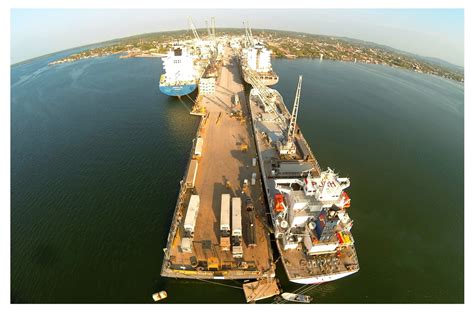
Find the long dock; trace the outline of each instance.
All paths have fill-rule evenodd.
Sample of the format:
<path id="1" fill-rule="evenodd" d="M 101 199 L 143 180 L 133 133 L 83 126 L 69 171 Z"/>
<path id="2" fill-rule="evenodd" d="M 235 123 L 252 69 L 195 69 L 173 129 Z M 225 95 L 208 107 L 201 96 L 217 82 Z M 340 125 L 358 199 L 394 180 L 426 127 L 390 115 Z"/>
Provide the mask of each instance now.
<path id="1" fill-rule="evenodd" d="M 269 234 L 262 219 L 266 218 L 263 188 L 260 178 L 257 155 L 242 79 L 239 70 L 239 63 L 230 48 L 226 48 L 223 63 L 214 94 L 200 97 L 198 107 L 205 108 L 196 134 L 185 174 L 181 182 L 180 191 L 170 229 L 161 272 L 163 277 L 209 279 L 251 279 L 274 278 L 275 272 Z M 236 257 L 230 247 L 228 251 L 221 244 L 221 199 L 223 194 L 230 194 L 231 198 L 240 198 L 242 205 L 241 214 L 243 257 Z M 192 238 L 184 223 L 189 206 L 191 195 L 199 195 L 199 205 Z M 247 197 L 251 198 L 255 213 L 246 210 Z M 239 103 L 235 104 L 235 94 L 238 94 Z"/>

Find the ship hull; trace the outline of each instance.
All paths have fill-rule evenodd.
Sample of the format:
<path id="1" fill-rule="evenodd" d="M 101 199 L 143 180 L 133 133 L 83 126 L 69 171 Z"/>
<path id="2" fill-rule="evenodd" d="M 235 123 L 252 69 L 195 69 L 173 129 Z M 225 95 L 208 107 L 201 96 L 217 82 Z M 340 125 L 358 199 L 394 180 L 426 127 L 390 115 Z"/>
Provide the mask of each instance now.
<path id="1" fill-rule="evenodd" d="M 276 84 L 279 82 L 279 78 L 276 74 L 272 72 L 273 73 L 259 73 L 258 72 L 257 77 L 264 85 L 268 86 L 271 86 Z M 244 80 L 246 83 L 251 84 L 249 79 L 245 70 L 243 70 L 243 76 Z"/>
<path id="2" fill-rule="evenodd" d="M 175 97 L 187 95 L 193 92 L 197 88 L 197 84 L 193 83 L 195 84 L 175 85 L 160 85 L 160 91 L 164 94 L 170 96 L 177 96 Z"/>
<path id="3" fill-rule="evenodd" d="M 358 271 L 353 271 L 341 274 L 336 274 L 320 276 L 308 278 L 296 279 L 290 279 L 290 281 L 295 283 L 302 284 L 317 284 L 337 280 L 342 278 L 353 274 L 357 272 Z"/>

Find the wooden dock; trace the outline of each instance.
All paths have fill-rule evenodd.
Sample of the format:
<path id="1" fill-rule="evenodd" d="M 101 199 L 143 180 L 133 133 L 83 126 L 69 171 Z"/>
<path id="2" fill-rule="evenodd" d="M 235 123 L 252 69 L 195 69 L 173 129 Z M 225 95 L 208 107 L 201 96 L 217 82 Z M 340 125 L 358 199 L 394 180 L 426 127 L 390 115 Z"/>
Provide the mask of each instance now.
<path id="1" fill-rule="evenodd" d="M 277 281 L 274 277 L 270 279 L 264 279 L 248 283 L 243 284 L 243 288 L 245 296 L 247 303 L 251 303 L 260 300 L 272 297 L 272 296 L 279 295 L 281 292 L 278 285 Z"/>

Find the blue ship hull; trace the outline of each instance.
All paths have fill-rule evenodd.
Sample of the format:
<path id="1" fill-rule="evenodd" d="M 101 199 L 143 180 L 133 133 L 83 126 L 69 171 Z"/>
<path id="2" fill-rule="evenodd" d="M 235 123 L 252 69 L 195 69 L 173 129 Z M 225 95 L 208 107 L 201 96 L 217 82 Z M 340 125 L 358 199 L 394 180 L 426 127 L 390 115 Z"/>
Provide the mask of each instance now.
<path id="1" fill-rule="evenodd" d="M 197 85 L 198 84 L 188 84 L 186 85 L 166 86 L 164 86 L 160 85 L 160 91 L 164 94 L 168 95 L 169 96 L 183 96 L 191 93 L 196 89 Z"/>

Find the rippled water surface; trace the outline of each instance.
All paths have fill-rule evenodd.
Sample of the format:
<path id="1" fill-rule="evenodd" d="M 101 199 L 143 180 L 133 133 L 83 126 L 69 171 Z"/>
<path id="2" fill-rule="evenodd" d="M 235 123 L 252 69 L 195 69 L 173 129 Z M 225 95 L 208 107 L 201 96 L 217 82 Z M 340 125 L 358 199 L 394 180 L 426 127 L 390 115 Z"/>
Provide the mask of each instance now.
<path id="1" fill-rule="evenodd" d="M 54 303 L 104 303 L 150 302 L 152 292 L 167 289 L 170 298 L 162 302 L 197 303 L 245 303 L 241 290 L 190 280 L 162 279 L 159 274 L 169 225 L 198 119 L 188 114 L 191 101 L 186 98 L 179 100 L 160 94 L 158 88 L 161 60 L 152 58 L 122 59 L 112 56 L 50 67 L 46 64 L 59 56 L 50 56 L 11 68 L 11 190 L 11 302 Z M 274 60 L 274 68 L 281 77 L 277 88 L 285 98 L 287 105 L 292 106 L 298 73 L 304 76 L 299 118 L 299 123 L 322 167 L 331 167 L 351 179 L 350 195 L 352 199 L 350 213 L 355 222 L 353 229 L 361 270 L 355 275 L 317 287 L 309 293 L 320 303 L 463 302 L 464 289 L 463 238 L 464 213 L 463 196 L 464 88 L 459 84 L 435 77 L 380 66 L 309 60 Z M 299 286 L 288 283 L 280 264 L 278 274 L 285 290 L 291 291 Z"/>

